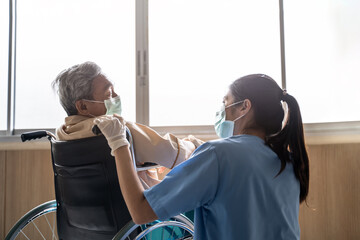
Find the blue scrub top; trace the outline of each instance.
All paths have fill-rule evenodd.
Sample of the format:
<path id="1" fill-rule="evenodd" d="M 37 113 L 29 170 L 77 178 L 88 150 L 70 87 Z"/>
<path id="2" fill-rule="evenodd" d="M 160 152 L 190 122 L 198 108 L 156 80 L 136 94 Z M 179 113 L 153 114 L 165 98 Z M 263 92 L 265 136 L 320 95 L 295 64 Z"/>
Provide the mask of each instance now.
<path id="1" fill-rule="evenodd" d="M 277 177 L 281 164 L 280 160 L 274 152 L 258 137 L 249 135 L 239 135 L 231 137 L 208 142 L 199 147 L 193 154 L 191 158 L 174 168 L 164 179 L 161 183 L 145 191 L 144 195 L 159 219 L 164 220 L 172 216 L 195 209 L 195 239 L 203 240 L 210 239 L 259 240 L 263 239 L 286 240 L 300 239 L 300 232 L 298 220 L 300 185 L 294 173 L 292 164 L 287 164 L 285 170 Z"/>

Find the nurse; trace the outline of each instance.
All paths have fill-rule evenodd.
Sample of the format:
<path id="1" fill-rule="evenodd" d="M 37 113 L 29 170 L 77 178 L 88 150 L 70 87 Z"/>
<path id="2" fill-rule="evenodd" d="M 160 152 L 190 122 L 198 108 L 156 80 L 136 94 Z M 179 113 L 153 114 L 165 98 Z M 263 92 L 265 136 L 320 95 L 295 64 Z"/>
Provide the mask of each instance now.
<path id="1" fill-rule="evenodd" d="M 162 220 L 195 209 L 195 239 L 251 239 L 255 240 L 264 239 L 300 239 L 300 232 L 298 220 L 299 206 L 307 197 L 309 186 L 309 161 L 304 141 L 303 126 L 299 107 L 295 98 L 280 88 L 271 77 L 261 74 L 253 74 L 241 78 L 232 83 L 223 101 L 223 108 L 217 114 L 215 129 L 221 139 L 207 142 L 199 147 L 188 161 L 181 163 L 168 174 L 161 183 L 147 190 L 144 190 L 133 167 L 125 134 L 125 122 L 120 116 L 104 116 L 97 118 L 94 122 L 101 129 L 114 153 L 122 193 L 134 222 L 140 224 L 150 222 L 158 219 Z"/>

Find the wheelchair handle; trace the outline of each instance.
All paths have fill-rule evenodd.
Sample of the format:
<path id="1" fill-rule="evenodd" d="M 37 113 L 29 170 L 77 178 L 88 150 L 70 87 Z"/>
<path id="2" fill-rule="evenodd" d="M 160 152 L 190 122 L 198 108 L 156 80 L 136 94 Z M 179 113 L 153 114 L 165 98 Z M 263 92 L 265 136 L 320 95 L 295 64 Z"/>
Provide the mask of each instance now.
<path id="1" fill-rule="evenodd" d="M 99 129 L 97 125 L 94 125 L 92 129 L 92 132 L 96 135 L 97 135 L 101 134 L 101 130 Z"/>
<path id="2" fill-rule="evenodd" d="M 43 137 L 48 136 L 54 137 L 54 135 L 53 134 L 49 132 L 44 130 L 39 130 L 41 131 L 34 131 L 21 134 L 21 138 L 22 142 L 24 142 L 30 140 L 39 139 Z"/>

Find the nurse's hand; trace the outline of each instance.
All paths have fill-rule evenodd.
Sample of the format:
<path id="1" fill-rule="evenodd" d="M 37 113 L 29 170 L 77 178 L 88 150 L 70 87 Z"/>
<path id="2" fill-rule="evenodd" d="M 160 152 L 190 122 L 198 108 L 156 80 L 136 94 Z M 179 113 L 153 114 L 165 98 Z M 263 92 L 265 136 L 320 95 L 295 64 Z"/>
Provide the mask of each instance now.
<path id="1" fill-rule="evenodd" d="M 96 124 L 100 130 L 107 140 L 109 145 L 111 149 L 111 155 L 114 156 L 114 151 L 119 148 L 123 146 L 129 146 L 129 143 L 126 138 L 126 131 L 125 120 L 121 117 L 118 115 L 114 114 L 113 116 L 105 115 L 95 118 L 94 122 L 95 126 Z"/>

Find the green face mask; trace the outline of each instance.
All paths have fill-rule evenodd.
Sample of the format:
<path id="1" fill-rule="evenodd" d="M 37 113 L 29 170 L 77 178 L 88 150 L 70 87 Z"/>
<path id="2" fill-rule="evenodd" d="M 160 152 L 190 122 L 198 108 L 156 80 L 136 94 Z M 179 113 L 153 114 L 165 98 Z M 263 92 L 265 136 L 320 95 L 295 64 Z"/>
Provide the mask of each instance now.
<path id="1" fill-rule="evenodd" d="M 117 97 L 104 100 L 104 103 L 107 110 L 106 115 L 112 115 L 116 113 L 117 114 L 121 116 L 122 110 L 121 101 L 120 96 L 117 96 Z"/>
<path id="2" fill-rule="evenodd" d="M 121 116 L 122 110 L 121 101 L 120 96 L 116 96 L 116 97 L 104 100 L 105 101 L 100 101 L 92 100 L 82 99 L 89 102 L 100 103 L 104 103 L 107 110 L 106 115 L 112 115 L 116 113 L 117 114 Z"/>

